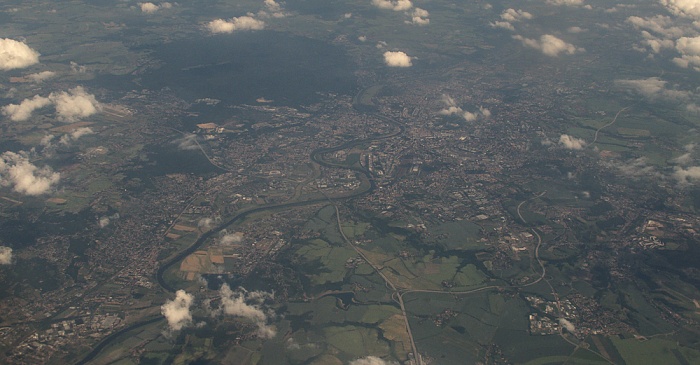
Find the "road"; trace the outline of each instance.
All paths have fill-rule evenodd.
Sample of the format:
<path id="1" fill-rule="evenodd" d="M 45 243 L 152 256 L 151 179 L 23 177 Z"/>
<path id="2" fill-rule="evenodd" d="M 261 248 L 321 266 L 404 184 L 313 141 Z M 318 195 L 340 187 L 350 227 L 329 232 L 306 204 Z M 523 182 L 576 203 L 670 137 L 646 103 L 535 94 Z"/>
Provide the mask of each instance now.
<path id="1" fill-rule="evenodd" d="M 619 110 L 616 114 L 612 121 L 596 130 L 593 141 L 590 144 L 592 145 L 596 143 L 598 139 L 599 132 L 603 129 L 608 127 L 614 124 L 616 121 L 619 115 L 624 111 L 630 108 L 632 106 L 628 106 Z"/>
<path id="2" fill-rule="evenodd" d="M 338 229 L 343 239 L 359 256 L 372 267 L 375 272 L 385 281 L 385 285 L 393 291 L 392 297 L 399 305 L 405 322 L 405 326 L 408 334 L 414 356 L 415 361 L 417 365 L 423 365 L 422 359 L 417 350 L 405 307 L 400 289 L 397 289 L 396 285 L 384 275 L 379 267 L 370 260 L 366 256 L 361 250 L 348 239 L 342 229 L 342 225 L 338 206 L 331 202 L 335 208 L 337 221 Z"/>

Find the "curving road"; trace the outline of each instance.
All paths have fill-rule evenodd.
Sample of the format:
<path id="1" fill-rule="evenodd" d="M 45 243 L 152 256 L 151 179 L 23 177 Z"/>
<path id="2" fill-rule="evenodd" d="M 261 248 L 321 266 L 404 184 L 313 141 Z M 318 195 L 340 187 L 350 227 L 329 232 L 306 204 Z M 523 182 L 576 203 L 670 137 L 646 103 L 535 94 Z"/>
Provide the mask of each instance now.
<path id="1" fill-rule="evenodd" d="M 619 110 L 616 114 L 612 121 L 605 125 L 604 125 L 596 130 L 593 141 L 592 140 L 591 145 L 595 144 L 597 142 L 599 133 L 602 129 L 606 128 L 614 124 L 616 121 L 619 115 L 624 111 L 630 108 L 632 106 L 628 106 Z"/>

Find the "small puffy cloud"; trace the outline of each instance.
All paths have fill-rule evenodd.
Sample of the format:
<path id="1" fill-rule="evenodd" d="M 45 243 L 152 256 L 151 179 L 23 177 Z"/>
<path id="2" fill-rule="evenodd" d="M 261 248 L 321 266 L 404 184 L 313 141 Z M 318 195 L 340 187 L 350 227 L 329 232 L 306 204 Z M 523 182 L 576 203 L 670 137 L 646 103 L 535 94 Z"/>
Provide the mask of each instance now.
<path id="1" fill-rule="evenodd" d="M 457 105 L 454 99 L 448 95 L 443 95 L 441 101 L 447 106 L 438 112 L 441 115 L 458 115 L 462 117 L 467 121 L 471 122 L 476 120 L 480 118 L 487 118 L 491 116 L 491 112 L 487 109 L 483 107 L 479 107 L 479 110 L 475 112 L 464 111 L 461 107 L 457 106 Z"/>
<path id="2" fill-rule="evenodd" d="M 11 187 L 15 191 L 19 193 L 32 196 L 44 194 L 49 191 L 60 179 L 60 174 L 54 171 L 48 166 L 40 168 L 33 164 L 28 153 L 22 151 L 18 153 L 8 151 L 0 155 L 0 186 Z"/>
<path id="3" fill-rule="evenodd" d="M 230 245 L 234 244 L 241 243 L 243 239 L 243 234 L 240 232 L 236 232 L 234 233 L 226 234 L 222 236 L 219 240 L 219 244 L 222 245 Z"/>
<path id="4" fill-rule="evenodd" d="M 168 2 L 164 2 L 157 5 L 153 3 L 149 2 L 145 2 L 147 3 L 139 3 L 137 4 L 142 12 L 148 14 L 152 14 L 156 12 L 161 9 L 167 9 L 172 8 L 172 4 Z"/>
<path id="5" fill-rule="evenodd" d="M 96 100 L 94 95 L 87 93 L 80 85 L 66 92 L 53 93 L 48 97 L 53 103 L 56 109 L 57 116 L 59 120 L 67 122 L 73 122 L 79 119 L 87 117 L 97 113 L 102 110 L 100 103 Z"/>
<path id="6" fill-rule="evenodd" d="M 112 220 L 116 220 L 120 217 L 119 213 L 116 213 L 110 216 L 104 216 L 99 218 L 98 223 L 98 224 L 100 228 L 104 228 L 111 224 Z"/>
<path id="7" fill-rule="evenodd" d="M 44 147 L 48 147 L 51 146 L 52 142 L 52 141 L 55 137 L 56 136 L 52 135 L 48 134 L 50 135 L 45 135 L 40 141 L 40 145 Z"/>
<path id="8" fill-rule="evenodd" d="M 73 142 L 79 139 L 80 137 L 91 134 L 94 134 L 94 132 L 91 128 L 87 127 L 82 127 L 77 129 L 70 133 L 66 134 L 61 137 L 59 142 L 64 145 L 68 146 Z"/>
<path id="9" fill-rule="evenodd" d="M 271 314 L 266 311 L 263 307 L 265 300 L 274 298 L 272 294 L 259 291 L 249 292 L 242 288 L 237 291 L 232 291 L 226 283 L 220 288 L 221 304 L 220 311 L 225 315 L 231 315 L 246 318 L 254 322 L 258 326 L 257 335 L 262 338 L 271 338 L 276 335 L 276 331 L 274 327 L 266 324 Z"/>
<path id="10" fill-rule="evenodd" d="M 12 104 L 2 107 L 2 114 L 8 117 L 13 121 L 25 121 L 29 119 L 34 111 L 48 106 L 52 104 L 51 99 L 37 95 L 33 96 L 35 97 L 25 99 L 19 104 Z"/>
<path id="11" fill-rule="evenodd" d="M 662 35 L 667 38 L 677 38 L 683 36 L 687 30 L 682 27 L 678 26 L 678 22 L 668 16 L 656 15 L 655 16 L 644 18 L 636 16 L 631 16 L 626 19 L 626 22 L 634 26 L 635 28 L 647 30 L 657 34 Z"/>
<path id="12" fill-rule="evenodd" d="M 40 83 L 56 76 L 56 73 L 52 71 L 44 71 L 40 72 L 31 74 L 25 76 L 25 78 L 35 83 Z"/>
<path id="13" fill-rule="evenodd" d="M 562 134 L 559 139 L 559 144 L 563 146 L 564 148 L 574 150 L 580 150 L 584 148 L 586 144 L 586 142 L 582 139 L 576 138 L 572 136 L 566 134 Z"/>
<path id="14" fill-rule="evenodd" d="M 576 26 L 572 26 L 572 27 L 567 28 L 567 32 L 575 34 L 577 33 L 581 33 L 586 31 L 586 30 L 580 27 Z"/>
<path id="15" fill-rule="evenodd" d="M 693 161 L 692 154 L 689 152 L 686 153 L 681 155 L 671 160 L 671 162 L 677 164 L 682 165 L 686 165 L 690 164 Z"/>
<path id="16" fill-rule="evenodd" d="M 0 38 L 0 70 L 5 71 L 15 69 L 24 68 L 38 63 L 40 54 L 22 42 L 6 38 Z"/>
<path id="17" fill-rule="evenodd" d="M 79 64 L 73 61 L 70 62 L 71 70 L 74 73 L 86 73 L 87 71 L 87 67 Z"/>
<path id="18" fill-rule="evenodd" d="M 513 38 L 522 42 L 525 46 L 540 50 L 544 54 L 551 57 L 555 57 L 562 53 L 573 54 L 585 51 L 583 48 L 579 48 L 558 38 L 553 35 L 545 34 L 538 40 L 526 38 L 519 35 L 512 36 Z"/>
<path id="19" fill-rule="evenodd" d="M 551 5 L 560 6 L 572 6 L 576 7 L 585 5 L 584 4 L 584 0 L 546 0 L 546 3 Z"/>
<path id="20" fill-rule="evenodd" d="M 357 359 L 350 362 L 349 365 L 398 365 L 398 363 L 391 361 L 386 361 L 378 357 L 374 356 L 369 356 Z"/>
<path id="21" fill-rule="evenodd" d="M 173 143 L 178 145 L 178 149 L 183 150 L 196 150 L 200 148 L 197 141 L 197 135 L 195 134 L 188 134 L 181 138 L 175 140 Z"/>
<path id="22" fill-rule="evenodd" d="M 169 328 L 173 331 L 177 331 L 191 324 L 192 322 L 192 316 L 190 312 L 190 308 L 194 300 L 193 295 L 187 293 L 183 290 L 177 290 L 175 300 L 167 300 L 161 307 L 161 312 L 168 322 Z"/>
<path id="23" fill-rule="evenodd" d="M 385 64 L 390 67 L 397 67 L 406 68 L 412 66 L 412 58 L 405 53 L 401 51 L 388 51 L 383 54 Z"/>
<path id="24" fill-rule="evenodd" d="M 208 218 L 201 218 L 198 222 L 198 228 L 201 230 L 207 230 L 211 228 L 214 222 L 214 219 L 210 218 L 206 217 Z"/>
<path id="25" fill-rule="evenodd" d="M 274 0 L 265 0 L 264 3 L 266 10 L 258 12 L 258 16 L 262 17 L 266 17 L 281 18 L 286 17 L 288 14 L 284 12 L 282 5 Z"/>
<path id="26" fill-rule="evenodd" d="M 680 57 L 674 58 L 673 62 L 680 67 L 687 68 L 692 68 L 697 71 L 700 71 L 700 36 L 695 37 L 682 37 L 676 40 L 675 48 L 680 53 Z"/>
<path id="27" fill-rule="evenodd" d="M 411 9 L 414 6 L 410 0 L 372 0 L 371 3 L 375 6 L 382 9 L 389 9 L 395 11 L 403 11 Z"/>
<path id="28" fill-rule="evenodd" d="M 642 157 L 628 161 L 614 164 L 619 170 L 623 175 L 634 178 L 650 177 L 659 178 L 664 178 L 657 170 L 654 166 L 648 164 L 647 159 Z"/>
<path id="29" fill-rule="evenodd" d="M 509 30 L 514 31 L 515 29 L 512 23 L 521 21 L 523 20 L 532 19 L 532 14 L 528 12 L 521 10 L 517 10 L 510 8 L 503 11 L 500 16 L 502 20 L 500 21 L 491 22 L 490 26 L 494 28 L 501 28 Z"/>
<path id="30" fill-rule="evenodd" d="M 230 20 L 216 19 L 206 24 L 209 31 L 215 34 L 220 33 L 233 33 L 234 31 L 253 30 L 260 30 L 264 29 L 265 25 L 264 21 L 256 19 L 251 16 L 248 15 L 244 16 L 231 18 Z"/>
<path id="31" fill-rule="evenodd" d="M 264 3 L 267 9 L 271 12 L 278 12 L 282 11 L 281 5 L 274 0 L 265 0 Z"/>
<path id="32" fill-rule="evenodd" d="M 410 21 L 406 21 L 407 24 L 424 25 L 428 25 L 430 22 L 429 15 L 430 15 L 428 11 L 420 8 L 415 8 L 414 11 L 408 14 L 411 18 L 411 20 Z"/>
<path id="33" fill-rule="evenodd" d="M 365 36 L 358 36 L 358 40 L 361 42 L 365 42 L 367 41 L 367 37 Z"/>
<path id="34" fill-rule="evenodd" d="M 502 20 L 510 22 L 514 22 L 524 20 L 531 19 L 533 18 L 532 14 L 526 11 L 520 9 L 516 10 L 511 8 L 504 10 L 500 16 Z"/>
<path id="35" fill-rule="evenodd" d="M 479 107 L 479 109 L 477 112 L 473 112 L 465 111 L 462 115 L 462 116 L 465 120 L 469 122 L 474 121 L 481 118 L 487 118 L 491 116 L 491 111 L 483 107 Z"/>
<path id="36" fill-rule="evenodd" d="M 570 321 L 564 318 L 560 318 L 559 321 L 559 323 L 561 327 L 566 329 L 567 331 L 572 333 L 576 331 L 575 325 Z"/>
<path id="37" fill-rule="evenodd" d="M 150 14 L 154 13 L 160 9 L 160 7 L 151 2 L 147 2 L 145 3 L 139 3 L 137 4 L 140 8 L 142 12 L 149 14 Z"/>
<path id="38" fill-rule="evenodd" d="M 689 185 L 694 184 L 700 181 L 700 166 L 693 166 L 685 168 L 678 166 L 674 167 L 674 171 L 672 176 L 677 180 L 679 184 L 684 185 Z"/>
<path id="39" fill-rule="evenodd" d="M 4 246 L 0 246 L 0 265 L 10 265 L 12 262 L 12 248 Z"/>
<path id="40" fill-rule="evenodd" d="M 503 21 L 495 21 L 488 24 L 493 28 L 501 28 L 506 29 L 511 31 L 515 31 L 515 29 L 513 25 L 509 22 Z"/>
<path id="41" fill-rule="evenodd" d="M 693 93 L 686 91 L 666 88 L 667 82 L 657 77 L 652 77 L 647 79 L 625 80 L 616 80 L 615 84 L 619 86 L 635 92 L 651 100 L 656 100 L 680 102 L 688 102 L 693 97 Z"/>

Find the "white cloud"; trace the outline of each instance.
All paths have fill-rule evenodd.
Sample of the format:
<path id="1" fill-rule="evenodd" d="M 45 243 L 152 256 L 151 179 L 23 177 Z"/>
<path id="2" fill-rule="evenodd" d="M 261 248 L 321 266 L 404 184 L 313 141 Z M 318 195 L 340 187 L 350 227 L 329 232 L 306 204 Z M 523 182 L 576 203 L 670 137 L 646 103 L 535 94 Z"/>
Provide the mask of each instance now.
<path id="1" fill-rule="evenodd" d="M 183 150 L 196 150 L 200 148 L 197 141 L 197 135 L 195 134 L 188 134 L 181 138 L 177 139 L 176 140 L 171 143 L 173 143 L 178 145 L 178 149 Z"/>
<path id="2" fill-rule="evenodd" d="M 677 38 L 683 36 L 687 30 L 681 27 L 669 16 L 657 15 L 652 17 L 644 18 L 636 16 L 631 16 L 626 19 L 626 22 L 632 24 L 635 28 L 648 30 L 668 38 Z"/>
<path id="3" fill-rule="evenodd" d="M 526 11 L 521 10 L 517 10 L 509 8 L 502 12 L 500 16 L 502 20 L 500 21 L 491 22 L 490 26 L 494 28 L 501 28 L 509 30 L 514 31 L 515 29 L 512 23 L 533 18 L 532 14 Z"/>
<path id="4" fill-rule="evenodd" d="M 22 150 L 18 153 L 8 151 L 0 155 L 0 186 L 11 187 L 16 192 L 27 195 L 40 195 L 49 191 L 60 179 L 60 174 L 55 172 L 48 166 L 40 168 L 30 162 L 30 155 Z"/>
<path id="5" fill-rule="evenodd" d="M 410 0 L 372 0 L 371 3 L 375 6 L 382 9 L 389 9 L 395 11 L 403 11 L 411 9 L 414 6 Z"/>
<path id="6" fill-rule="evenodd" d="M 570 321 L 564 318 L 559 318 L 559 324 L 569 332 L 573 333 L 576 329 L 574 324 Z"/>
<path id="7" fill-rule="evenodd" d="M 145 2 L 147 3 L 137 3 L 137 4 L 142 12 L 148 14 L 152 14 L 156 12 L 161 9 L 169 9 L 173 7 L 172 3 L 166 2 L 161 3 L 158 5 L 155 4 L 150 2 Z"/>
<path id="8" fill-rule="evenodd" d="M 194 300 L 194 296 L 185 292 L 184 290 L 177 290 L 175 300 L 167 300 L 161 307 L 161 314 L 166 317 L 169 327 L 173 331 L 177 331 L 191 324 L 192 322 L 192 316 L 190 312 L 190 308 Z"/>
<path id="9" fill-rule="evenodd" d="M 282 5 L 274 0 L 265 0 L 264 3 L 266 11 L 262 11 L 258 12 L 258 16 L 262 17 L 266 17 L 281 18 L 286 17 L 288 14 L 283 10 Z"/>
<path id="10" fill-rule="evenodd" d="M 111 222 L 113 220 L 120 218 L 120 217 L 119 213 L 116 213 L 110 216 L 106 216 L 100 217 L 99 221 L 98 222 L 100 228 L 104 228 L 108 226 Z"/>
<path id="11" fill-rule="evenodd" d="M 56 137 L 53 135 L 48 134 L 50 135 L 46 135 L 41 139 L 40 144 L 42 146 L 47 147 L 51 146 L 52 140 Z"/>
<path id="12" fill-rule="evenodd" d="M 398 363 L 391 361 L 386 361 L 378 357 L 374 356 L 368 356 L 366 357 L 357 359 L 350 362 L 349 365 L 398 365 Z"/>
<path id="13" fill-rule="evenodd" d="M 243 238 L 243 234 L 239 232 L 235 232 L 235 233 L 226 234 L 222 236 L 219 240 L 219 244 L 222 245 L 230 245 L 242 242 Z"/>
<path id="14" fill-rule="evenodd" d="M 682 56 L 673 59 L 674 63 L 680 67 L 687 68 L 692 68 L 697 71 L 700 71 L 700 36 L 695 37 L 681 37 L 676 42 L 675 48 Z"/>
<path id="15" fill-rule="evenodd" d="M 44 71 L 40 72 L 27 75 L 24 77 L 35 83 L 40 83 L 56 76 L 56 73 L 51 71 Z"/>
<path id="16" fill-rule="evenodd" d="M 66 92 L 51 93 L 48 97 L 44 97 L 37 95 L 31 98 L 24 99 L 20 104 L 10 104 L 1 108 L 2 114 L 8 117 L 13 121 L 25 121 L 29 119 L 34 111 L 48 106 L 54 105 L 58 119 L 65 122 L 72 122 L 82 118 L 90 116 L 100 111 L 102 107 L 92 94 L 87 93 L 82 87 L 78 86 Z"/>
<path id="17" fill-rule="evenodd" d="M 367 41 L 367 37 L 365 36 L 358 36 L 358 40 L 361 42 L 365 42 Z"/>
<path id="18" fill-rule="evenodd" d="M 651 100 L 657 100 L 681 102 L 688 102 L 693 96 L 693 92 L 671 89 L 666 88 L 667 82 L 657 77 L 646 78 L 648 79 L 624 80 L 616 80 L 614 84 L 632 90 Z"/>
<path id="19" fill-rule="evenodd" d="M 68 134 L 64 134 L 61 138 L 59 142 L 64 145 L 69 145 L 73 142 L 79 139 L 80 137 L 91 134 L 94 134 L 94 132 L 91 128 L 87 127 L 81 127 Z"/>
<path id="20" fill-rule="evenodd" d="M 567 32 L 576 34 L 577 33 L 581 33 L 586 31 L 586 30 L 580 27 L 576 26 L 572 26 L 572 27 L 567 28 Z"/>
<path id="21" fill-rule="evenodd" d="M 150 14 L 154 13 L 160 9 L 160 7 L 151 2 L 147 2 L 145 3 L 139 3 L 137 4 L 140 8 L 142 12 L 149 14 Z"/>
<path id="22" fill-rule="evenodd" d="M 483 107 L 479 107 L 479 110 L 475 112 L 464 111 L 461 107 L 457 106 L 457 105 L 454 99 L 448 95 L 443 95 L 441 100 L 447 107 L 437 112 L 441 115 L 459 115 L 469 122 L 474 121 L 480 118 L 487 118 L 491 116 L 491 112 L 487 109 Z"/>
<path id="23" fill-rule="evenodd" d="M 631 16 L 627 18 L 627 23 L 631 24 L 640 31 L 643 39 L 634 49 L 640 51 L 650 51 L 650 57 L 665 50 L 675 50 L 679 55 L 671 60 L 678 66 L 684 68 L 691 68 L 700 72 L 700 38 L 698 30 L 700 29 L 700 0 L 661 0 L 661 2 L 673 16 L 657 15 L 646 17 Z"/>
<path id="24" fill-rule="evenodd" d="M 29 119 L 34 111 L 48 106 L 52 104 L 50 99 L 36 94 L 34 97 L 25 99 L 19 104 L 12 104 L 2 107 L 2 114 L 8 117 L 13 121 L 25 121 Z"/>
<path id="25" fill-rule="evenodd" d="M 583 6 L 585 1 L 581 0 L 546 0 L 546 3 L 551 5 L 560 6 Z"/>
<path id="26" fill-rule="evenodd" d="M 681 155 L 671 160 L 671 162 L 677 164 L 682 165 L 686 165 L 690 164 L 693 161 L 692 154 L 689 152 L 686 153 Z"/>
<path id="27" fill-rule="evenodd" d="M 412 60 L 410 56 L 403 52 L 399 51 L 388 51 L 383 54 L 385 64 L 390 67 L 400 67 L 404 68 L 412 66 Z"/>
<path id="28" fill-rule="evenodd" d="M 696 0 L 660 0 L 660 3 L 666 7 L 673 14 L 678 16 L 697 19 L 700 18 L 700 1 Z"/>
<path id="29" fill-rule="evenodd" d="M 550 34 L 542 35 L 539 40 L 525 38 L 519 35 L 512 36 L 514 39 L 519 40 L 526 46 L 540 50 L 544 54 L 548 56 L 555 57 L 562 53 L 573 54 L 585 51 L 583 48 L 579 48 L 556 37 Z"/>
<path id="30" fill-rule="evenodd" d="M 265 0 L 264 3 L 267 9 L 272 12 L 278 12 L 282 11 L 281 5 L 274 0 Z"/>
<path id="31" fill-rule="evenodd" d="M 244 16 L 231 18 L 231 20 L 217 19 L 207 23 L 207 27 L 213 34 L 222 33 L 233 33 L 234 31 L 251 30 L 260 30 L 264 29 L 265 25 L 264 21 L 258 20 L 251 16 L 248 15 Z"/>
<path id="32" fill-rule="evenodd" d="M 59 120 L 67 122 L 72 122 L 92 115 L 102 110 L 100 103 L 96 100 L 94 95 L 87 93 L 80 85 L 66 92 L 53 93 L 49 95 L 49 98 L 53 103 L 56 109 L 57 116 Z"/>
<path id="33" fill-rule="evenodd" d="M 562 134 L 559 139 L 559 144 L 563 146 L 564 148 L 574 150 L 580 150 L 584 148 L 586 144 L 586 142 L 582 139 L 576 138 L 572 136 L 566 134 Z"/>
<path id="34" fill-rule="evenodd" d="M 622 163 L 618 163 L 614 164 L 623 174 L 629 177 L 637 178 L 644 177 L 649 177 L 662 178 L 663 176 L 658 172 L 654 166 L 648 164 L 646 158 L 641 157 Z"/>
<path id="35" fill-rule="evenodd" d="M 12 261 L 12 248 L 4 246 L 0 246 L 0 265 L 10 265 Z"/>
<path id="36" fill-rule="evenodd" d="M 198 228 L 202 230 L 207 230 L 211 228 L 214 222 L 214 219 L 210 218 L 206 217 L 208 218 L 201 218 L 198 222 Z"/>
<path id="37" fill-rule="evenodd" d="M 682 185 L 687 185 L 694 184 L 700 181 L 700 166 L 693 166 L 685 168 L 676 166 L 674 168 L 673 177 Z"/>
<path id="38" fill-rule="evenodd" d="M 513 25 L 509 22 L 505 21 L 493 21 L 495 22 L 490 22 L 489 25 L 493 28 L 501 28 L 506 29 L 511 31 L 515 31 L 515 29 Z"/>
<path id="39" fill-rule="evenodd" d="M 682 168 L 677 165 L 674 169 L 673 177 L 682 185 L 684 185 L 697 182 L 700 178 L 700 167 L 694 166 L 686 168 Z M 696 146 L 696 143 L 690 143 L 684 146 L 685 153 L 671 160 L 672 163 L 682 166 L 687 166 L 694 162 L 692 154 Z"/>
<path id="40" fill-rule="evenodd" d="M 264 310 L 263 305 L 265 300 L 274 298 L 272 294 L 260 291 L 248 292 L 242 288 L 238 291 L 232 291 L 228 285 L 224 284 L 220 289 L 221 303 L 220 311 L 226 315 L 231 315 L 246 318 L 254 322 L 258 328 L 257 335 L 262 338 L 271 338 L 276 335 L 276 331 L 274 327 L 267 324 L 269 314 Z"/>
<path id="41" fill-rule="evenodd" d="M 512 8 L 504 10 L 500 16 L 504 21 L 513 22 L 531 19 L 533 18 L 532 14 L 526 11 L 520 9 L 516 10 Z"/>
<path id="42" fill-rule="evenodd" d="M 477 112 L 473 112 L 465 111 L 462 115 L 465 120 L 469 122 L 474 121 L 483 117 L 483 118 L 487 118 L 491 116 L 491 112 L 487 109 L 483 107 L 479 107 L 479 109 Z"/>
<path id="43" fill-rule="evenodd" d="M 86 73 L 87 71 L 87 67 L 79 64 L 73 61 L 70 62 L 71 70 L 74 73 Z"/>
<path id="44" fill-rule="evenodd" d="M 22 42 L 6 38 L 0 38 L 0 70 L 5 71 L 15 69 L 24 68 L 38 63 L 40 54 Z"/>
<path id="45" fill-rule="evenodd" d="M 430 22 L 429 15 L 430 15 L 428 11 L 420 8 L 415 8 L 413 12 L 408 14 L 411 18 L 410 22 L 409 20 L 405 22 L 409 24 L 422 25 L 428 25 Z"/>

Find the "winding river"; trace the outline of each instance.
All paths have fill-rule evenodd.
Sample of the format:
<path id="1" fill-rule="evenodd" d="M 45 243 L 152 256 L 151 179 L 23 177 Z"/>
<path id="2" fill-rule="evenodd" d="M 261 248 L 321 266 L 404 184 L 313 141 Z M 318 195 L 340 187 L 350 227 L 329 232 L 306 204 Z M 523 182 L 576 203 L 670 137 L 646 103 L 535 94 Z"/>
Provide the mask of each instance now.
<path id="1" fill-rule="evenodd" d="M 267 205 L 240 212 L 213 229 L 203 234 L 190 246 L 162 264 L 157 271 L 156 278 L 159 285 L 168 292 L 174 293 L 177 289 L 166 282 L 164 275 L 166 271 L 197 250 L 208 240 L 233 224 L 251 214 L 265 211 L 310 205 L 323 202 L 328 202 L 328 197 L 324 196 L 307 200 L 298 201 Z M 365 189 L 359 189 L 342 196 L 343 199 L 355 197 L 370 193 L 377 187 L 369 171 L 364 168 L 330 163 L 322 159 L 322 155 L 346 149 L 365 143 L 391 138 L 404 133 L 405 127 L 395 120 L 372 112 L 371 115 L 394 126 L 395 130 L 390 133 L 362 139 L 351 140 L 335 147 L 320 148 L 313 151 L 310 155 L 310 160 L 324 167 L 351 170 L 364 175 L 371 185 Z M 76 363 L 76 365 L 84 365 L 94 359 L 104 349 L 123 334 L 144 326 L 164 320 L 164 317 L 149 318 L 133 324 L 109 335 L 94 347 L 89 353 Z"/>

